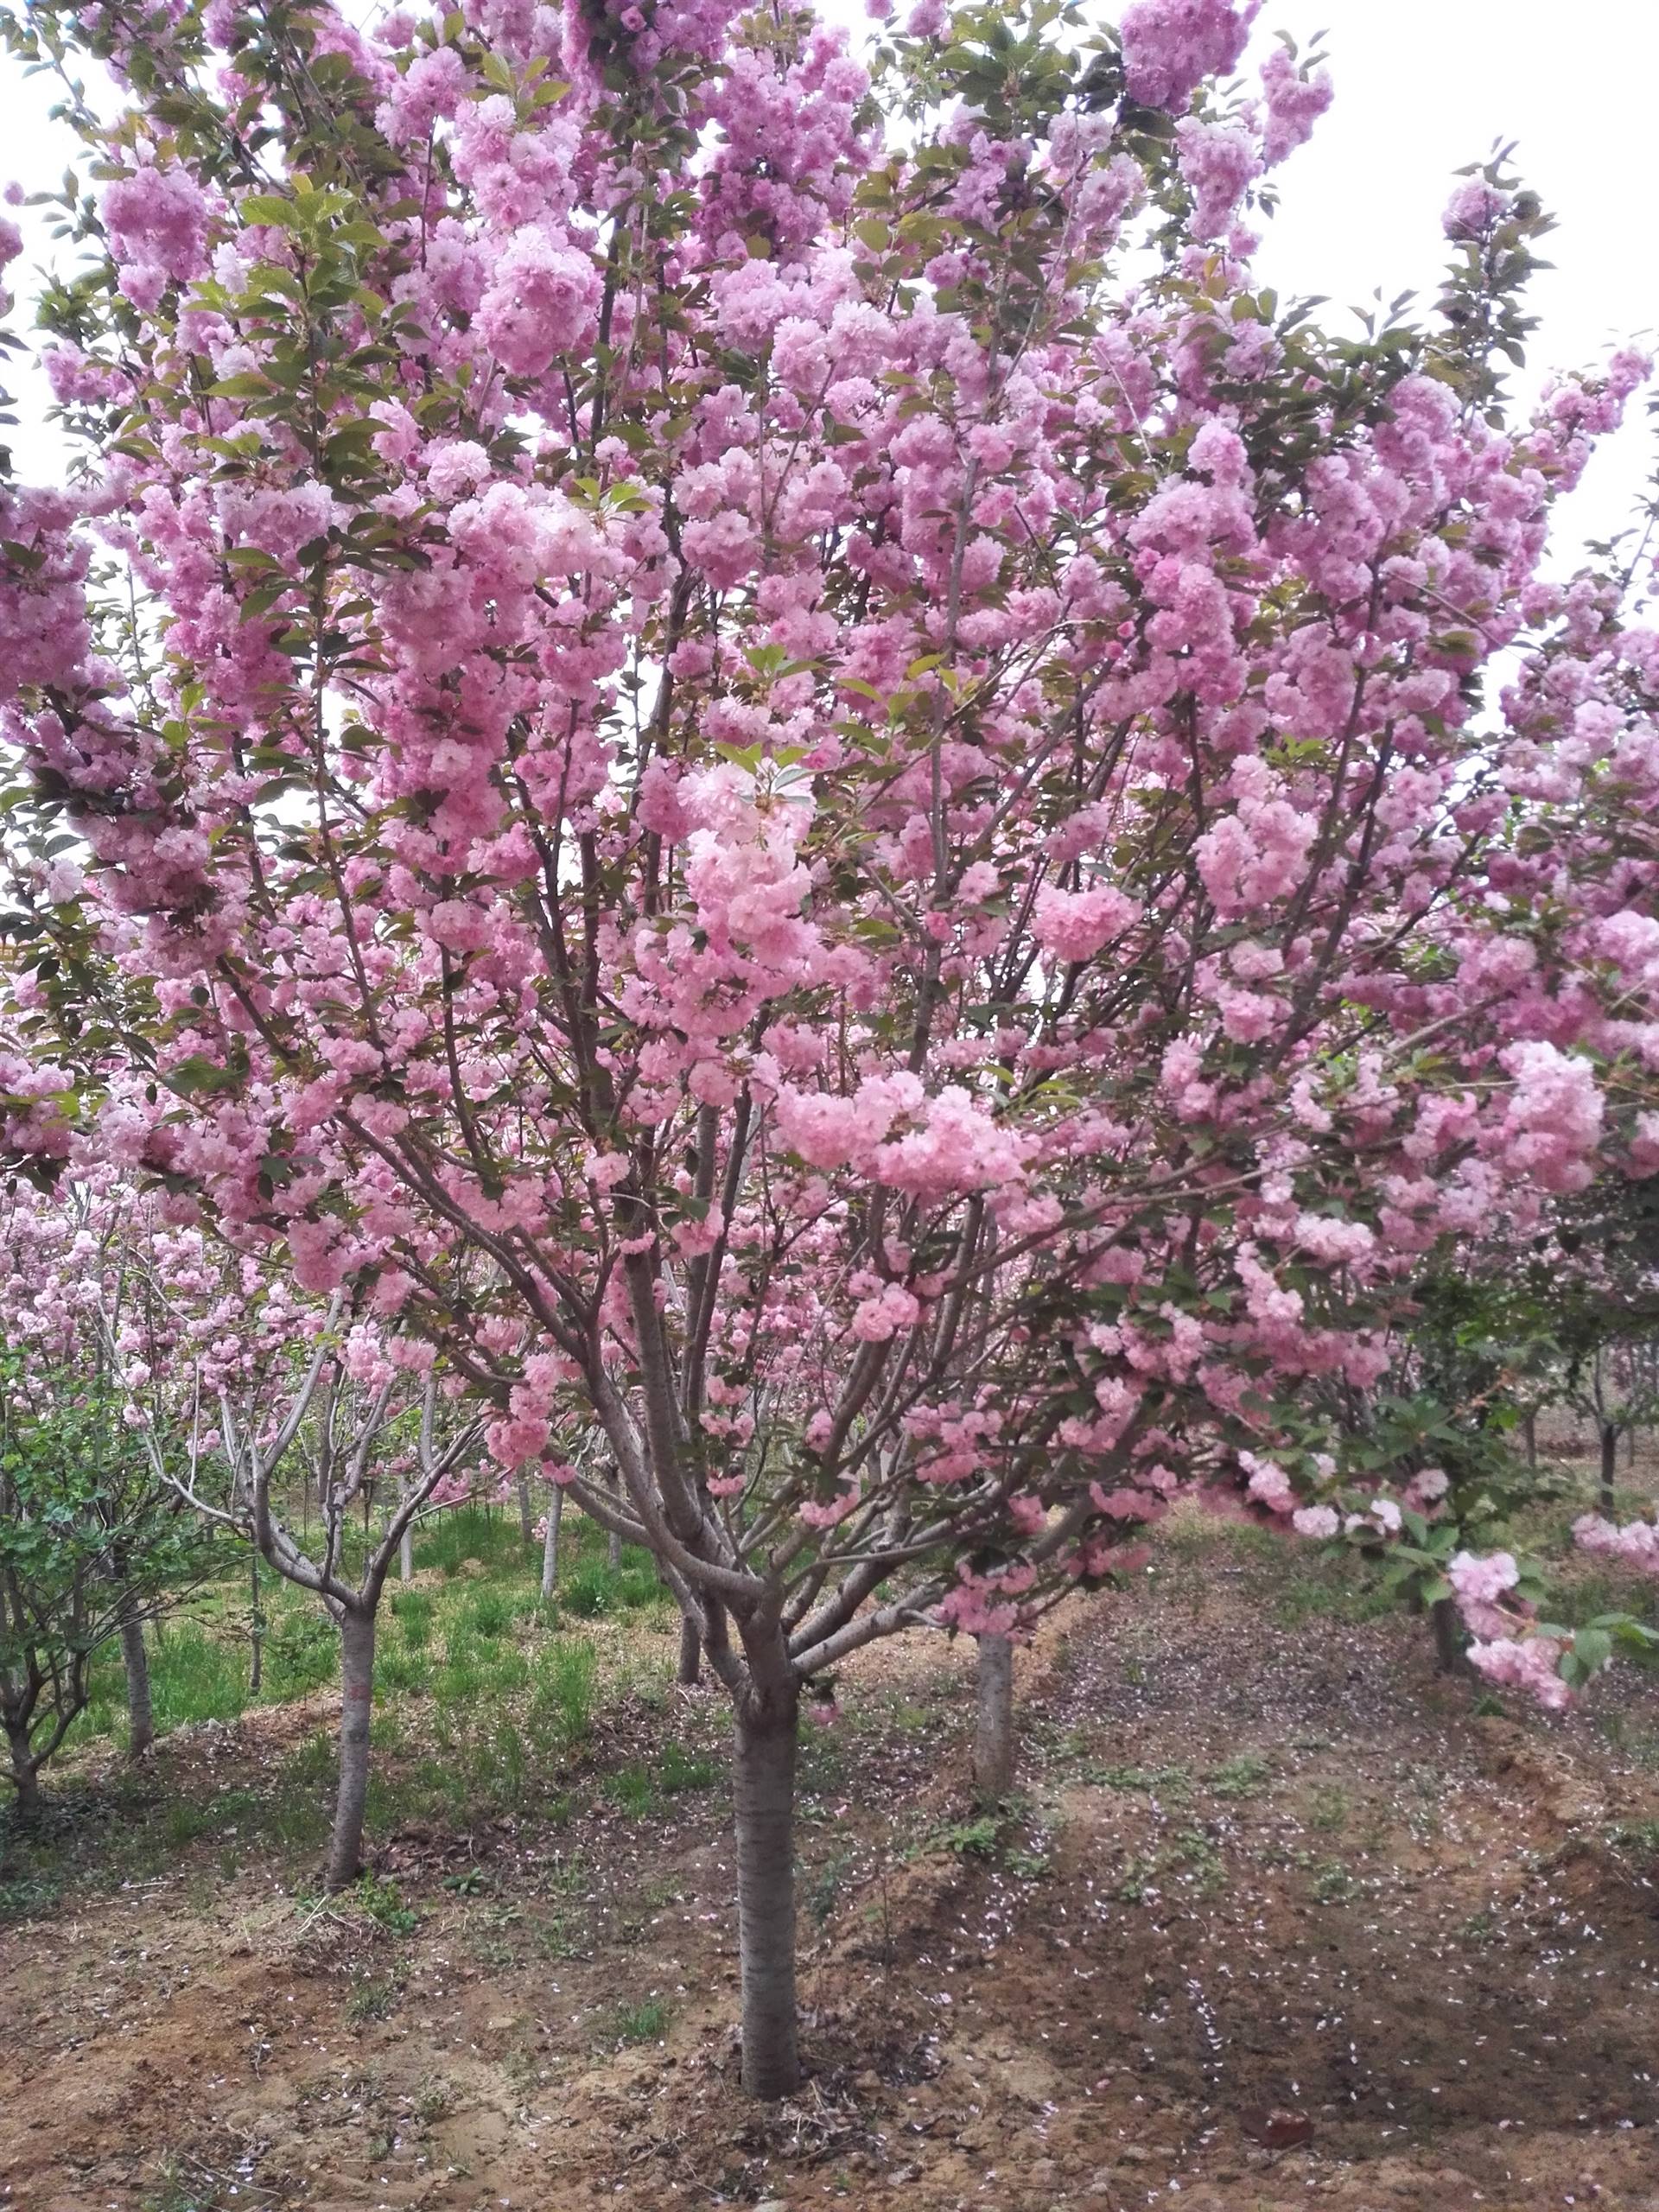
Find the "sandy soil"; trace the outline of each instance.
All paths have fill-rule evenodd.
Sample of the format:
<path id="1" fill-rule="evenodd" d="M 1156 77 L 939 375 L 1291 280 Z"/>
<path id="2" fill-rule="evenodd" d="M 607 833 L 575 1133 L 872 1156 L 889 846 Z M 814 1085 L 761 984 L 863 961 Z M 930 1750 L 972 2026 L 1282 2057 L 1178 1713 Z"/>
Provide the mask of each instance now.
<path id="1" fill-rule="evenodd" d="M 0 2107 L 0 2205 L 26 2212 L 230 2212 L 230 2207 L 421 2208 L 425 2212 L 842 2203 L 867 2211 L 1283 2212 L 1311 2203 L 1357 2212 L 1583 2206 L 1659 2212 L 1659 1688 L 1627 1675 L 1567 1719 L 1481 1716 L 1470 1685 L 1435 1679 L 1420 1625 L 1298 1614 L 1283 1573 L 1247 1546 L 1177 1561 L 1145 1599 L 1078 1602 L 1021 1659 L 1025 1802 L 988 1851 L 963 1788 L 968 1654 L 928 1638 L 872 1654 L 842 1680 L 843 1720 L 809 1746 L 802 1838 L 803 1986 L 812 2079 L 787 2106 L 758 2108 L 735 2082 L 732 1859 L 721 1789 L 689 1790 L 631 1820 L 602 1787 L 605 1770 L 674 1735 L 716 1749 L 723 1716 L 706 1690 L 615 1716 L 596 1739 L 563 1817 L 500 1819 L 463 1836 L 416 1828 L 377 1840 L 376 1866 L 420 1916 L 404 1933 L 304 1893 L 305 1867 L 225 1842 L 186 1846 L 160 1877 L 113 1891 L 88 1883 L 0 1933 L 6 2061 Z M 270 1787 L 297 1719 L 282 1712 L 163 1745 L 150 1777 L 157 1792 Z"/>

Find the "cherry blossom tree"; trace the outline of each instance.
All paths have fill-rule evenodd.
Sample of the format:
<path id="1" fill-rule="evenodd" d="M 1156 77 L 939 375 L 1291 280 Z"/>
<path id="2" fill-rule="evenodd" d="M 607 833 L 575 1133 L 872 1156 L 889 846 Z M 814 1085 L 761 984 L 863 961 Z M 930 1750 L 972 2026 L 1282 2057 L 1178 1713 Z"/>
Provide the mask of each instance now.
<path id="1" fill-rule="evenodd" d="M 20 1649 L 65 1652 L 56 1673 L 19 1661 L 13 1673 L 56 1748 L 86 1701 L 87 1662 L 111 1634 L 121 1636 L 131 1694 L 146 1616 L 173 1602 L 208 1560 L 194 1530 L 229 1530 L 278 1574 L 315 1597 L 340 1630 L 341 1648 L 340 1776 L 324 1881 L 336 1890 L 356 1878 L 361 1859 L 378 1610 L 387 1577 L 418 1516 L 466 1493 L 482 1424 L 443 1384 L 431 1344 L 351 1313 L 346 1297 L 297 1297 L 285 1280 L 192 1225 L 174 1224 L 137 1183 L 103 1169 L 60 1178 L 48 1193 L 16 1186 L 0 1215 L 0 1314 L 16 1369 L 3 1393 L 16 1440 L 8 1546 L 12 1639 Z M 291 1523 L 296 1470 L 317 1504 L 318 1541 L 308 1545 Z M 352 1516 L 378 1480 L 391 1491 L 377 1531 L 358 1541 Z M 149 1719 L 147 1688 L 133 1696 L 135 1733 Z M 60 1613 L 72 1625 L 53 1644 L 43 1628 Z"/>
<path id="2" fill-rule="evenodd" d="M 505 1476 L 533 1469 L 654 1558 L 734 1707 L 745 2082 L 764 2095 L 796 2086 L 791 1804 L 800 1700 L 865 1643 L 919 1622 L 1006 1637 L 1067 1589 L 1108 1582 L 1184 1490 L 1335 1522 L 1344 1439 L 1299 1414 L 1312 1380 L 1376 1381 L 1391 1313 L 1427 1253 L 1606 1173 L 1659 1166 L 1649 1065 L 1657 635 L 1627 617 L 1618 577 L 1542 580 L 1549 510 L 1647 372 L 1629 351 L 1517 415 L 1503 392 L 1543 213 L 1497 164 L 1463 181 L 1446 216 L 1455 259 L 1438 316 L 1335 339 L 1255 281 L 1253 226 L 1330 96 L 1323 71 L 1282 45 L 1237 83 L 1252 10 L 1218 0 L 1135 0 L 1114 34 L 1060 7 L 915 9 L 865 66 L 804 10 L 735 17 L 728 0 L 398 11 L 366 36 L 323 4 L 137 8 L 32 10 L 24 52 L 105 59 L 131 100 L 111 127 L 70 103 L 97 156 L 63 214 L 91 258 L 45 298 L 46 369 L 92 465 L 71 488 L 7 493 L 0 689 L 29 777 L 10 819 L 35 845 L 12 933 L 4 1138 L 36 1170 L 113 1164 L 325 1300 L 423 1341 L 487 1408 L 486 1448 Z M 1510 1637 L 1552 1683 L 1569 1651 Z M 106 604 L 92 548 L 136 587 Z"/>
<path id="3" fill-rule="evenodd" d="M 219 1385 L 214 1417 L 192 1424 L 176 1471 L 150 1421 L 143 1423 L 157 1465 L 195 1512 L 239 1534 L 278 1574 L 317 1598 L 340 1633 L 340 1779 L 323 1883 L 331 1892 L 348 1885 L 360 1872 L 368 1777 L 378 1604 L 408 1533 L 423 1509 L 465 1493 L 455 1473 L 477 1446 L 483 1423 L 468 1414 L 439 1427 L 440 1388 L 429 1344 L 359 1324 L 351 1327 L 339 1294 L 321 1316 L 281 1312 L 280 1335 L 271 1332 L 281 1307 L 280 1284 L 262 1302 L 262 1345 Z M 321 1546 L 307 1548 L 282 1515 L 276 1479 L 309 1429 Z M 353 1557 L 348 1535 L 353 1507 L 369 1497 L 376 1475 L 400 1456 L 405 1469 L 398 1496 L 373 1538 Z M 290 1353 L 296 1320 L 314 1344 L 298 1372 Z M 398 1429 L 411 1427 L 413 1450 L 397 1454 Z"/>

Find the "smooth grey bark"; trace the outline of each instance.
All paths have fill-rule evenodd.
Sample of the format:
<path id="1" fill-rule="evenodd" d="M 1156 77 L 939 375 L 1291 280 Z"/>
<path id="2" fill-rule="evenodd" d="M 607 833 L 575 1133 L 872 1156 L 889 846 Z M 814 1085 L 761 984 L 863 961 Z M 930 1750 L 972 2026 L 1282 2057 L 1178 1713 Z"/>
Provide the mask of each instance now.
<path id="1" fill-rule="evenodd" d="M 516 1486 L 522 1541 L 527 1548 L 534 1542 L 533 1520 L 528 1478 L 521 1473 L 518 1478 Z"/>
<path id="2" fill-rule="evenodd" d="M 124 1599 L 120 1626 L 120 1644 L 124 1673 L 129 1722 L 129 1758 L 138 1758 L 154 1744 L 153 1711 L 148 1658 L 142 1616 L 130 1597 Z"/>
<path id="3" fill-rule="evenodd" d="M 414 1572 L 413 1560 L 412 1527 L 405 1526 L 401 1535 L 399 1544 L 399 1580 L 405 1584 L 411 1582 Z"/>
<path id="4" fill-rule="evenodd" d="M 677 1672 L 677 1682 L 688 1686 L 697 1683 L 701 1675 L 702 1637 L 696 1623 L 688 1618 L 682 1617 L 680 1644 Z"/>
<path id="5" fill-rule="evenodd" d="M 1444 1597 L 1433 1602 L 1427 1610 L 1435 1648 L 1437 1669 L 1442 1675 L 1465 1671 L 1464 1646 L 1461 1619 L 1454 1598 Z"/>
<path id="6" fill-rule="evenodd" d="M 982 1805 L 1000 1804 L 1012 1788 L 1014 1764 L 1013 1694 L 1013 1646 L 1007 1636 L 984 1635 L 978 1637 L 976 1683 L 976 1724 L 973 1754 L 973 1777 L 976 1794 Z"/>
<path id="7" fill-rule="evenodd" d="M 560 1533 L 563 1501 L 563 1490 L 554 1484 L 550 1497 L 545 1516 L 540 1592 L 543 1603 L 550 1599 L 558 1580 Z"/>
<path id="8" fill-rule="evenodd" d="M 792 1681 L 766 1698 L 750 1689 L 737 1700 L 734 1721 L 734 1770 L 741 1999 L 742 2084 L 750 2094 L 767 2100 L 790 2094 L 799 2086 L 795 1966 L 796 1939 L 792 1826 L 799 1713 L 799 1689 Z"/>
<path id="9" fill-rule="evenodd" d="M 325 1890 L 334 1894 L 354 1881 L 360 1869 L 369 1760 L 376 1619 L 372 1606 L 364 1611 L 346 1610 L 340 1622 L 342 1701 L 340 1730 L 340 1775 L 335 1815 L 325 1878 Z"/>
<path id="10" fill-rule="evenodd" d="M 1614 1423 L 1603 1421 L 1599 1430 L 1600 1458 L 1599 1484 L 1599 1505 L 1604 1515 L 1611 1518 L 1615 1511 L 1615 1494 L 1617 1474 L 1617 1448 L 1619 1430 Z"/>
<path id="11" fill-rule="evenodd" d="M 620 1531 L 613 1529 L 608 1534 L 608 1566 L 613 1573 L 620 1571 L 622 1562 L 622 1538 Z"/>

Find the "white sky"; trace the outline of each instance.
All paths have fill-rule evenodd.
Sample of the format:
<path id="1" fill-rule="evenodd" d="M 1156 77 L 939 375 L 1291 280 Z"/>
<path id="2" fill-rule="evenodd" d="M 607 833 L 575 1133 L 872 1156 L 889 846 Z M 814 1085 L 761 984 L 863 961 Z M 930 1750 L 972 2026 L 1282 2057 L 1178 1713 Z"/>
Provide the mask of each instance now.
<path id="1" fill-rule="evenodd" d="M 1313 140 L 1279 172 L 1282 208 L 1267 229 L 1257 265 L 1281 294 L 1325 294 L 1332 327 L 1352 327 L 1341 309 L 1410 289 L 1432 296 L 1445 257 L 1438 219 L 1459 166 L 1486 156 L 1497 138 L 1518 141 L 1516 164 L 1561 221 L 1546 249 L 1560 266 L 1537 279 L 1533 305 L 1542 319 L 1529 359 L 1528 386 L 1549 370 L 1596 360 L 1615 342 L 1659 329 L 1659 265 L 1643 239 L 1652 182 L 1653 105 L 1659 78 L 1659 9 L 1643 0 L 1267 0 L 1252 53 L 1257 59 L 1281 27 L 1304 44 L 1323 27 L 1338 98 Z M 29 78 L 0 54 L 0 183 L 14 177 L 29 191 L 55 188 L 74 143 L 47 120 L 52 80 Z M 1598 458 L 1563 522 L 1575 537 L 1602 537 L 1621 527 L 1650 465 L 1646 424 L 1637 420 Z M 13 435 L 19 474 L 48 476 L 56 442 L 41 428 L 43 400 L 22 363 L 0 367 L 0 378 L 18 389 L 22 424 Z M 29 251 L 11 274 L 27 297 L 30 267 L 50 251 L 42 226 L 24 213 Z M 858 0 L 830 0 L 828 13 L 852 22 Z"/>

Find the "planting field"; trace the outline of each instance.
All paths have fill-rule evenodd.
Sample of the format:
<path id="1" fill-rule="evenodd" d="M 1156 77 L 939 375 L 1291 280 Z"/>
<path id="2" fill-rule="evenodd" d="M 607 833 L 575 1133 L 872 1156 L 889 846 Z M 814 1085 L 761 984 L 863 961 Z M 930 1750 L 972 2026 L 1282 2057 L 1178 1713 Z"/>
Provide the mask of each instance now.
<path id="1" fill-rule="evenodd" d="M 918 1635 L 849 1665 L 834 1725 L 810 1730 L 804 1759 L 801 1907 L 809 2082 L 799 2097 L 763 2109 L 737 2087 L 724 1697 L 672 1686 L 677 1620 L 632 1558 L 613 1574 L 587 1523 L 548 1614 L 514 1522 L 474 1510 L 448 1516 L 392 1605 L 378 1672 L 400 1694 L 377 1719 L 370 1872 L 355 1891 L 325 1902 L 315 1885 L 332 1777 L 327 1645 L 297 1606 L 273 1619 L 264 1702 L 212 1716 L 245 1669 L 224 1591 L 166 1630 L 156 1664 L 158 1711 L 177 1725 L 137 1771 L 94 1739 L 57 1777 L 48 1833 L 6 1853 L 0 1951 L 10 2088 L 0 2112 L 0 2202 L 32 2212 L 233 2212 L 233 2208 L 579 2208 L 840 2203 L 873 2212 L 1184 2207 L 1190 2212 L 1659 2207 L 1659 1684 L 1625 1671 L 1559 1719 L 1435 1675 L 1427 1632 L 1382 1608 L 1354 1570 L 1251 1529 L 1184 1522 L 1164 1534 L 1143 1594 L 1070 1603 L 1020 1659 L 1022 1789 L 1007 1820 L 977 1817 L 966 1783 L 970 1647 Z M 1579 1565 L 1557 1602 L 1580 1613 L 1621 1596 Z"/>

